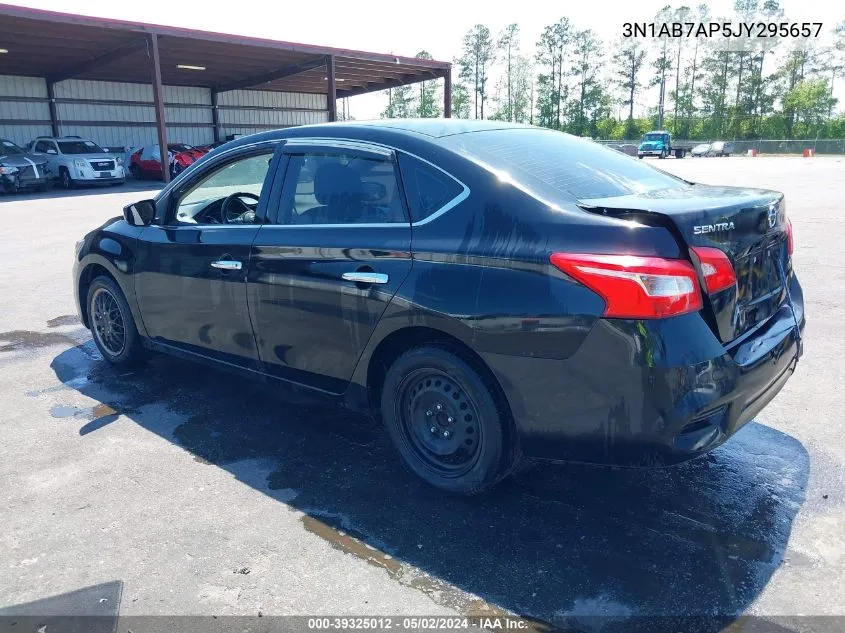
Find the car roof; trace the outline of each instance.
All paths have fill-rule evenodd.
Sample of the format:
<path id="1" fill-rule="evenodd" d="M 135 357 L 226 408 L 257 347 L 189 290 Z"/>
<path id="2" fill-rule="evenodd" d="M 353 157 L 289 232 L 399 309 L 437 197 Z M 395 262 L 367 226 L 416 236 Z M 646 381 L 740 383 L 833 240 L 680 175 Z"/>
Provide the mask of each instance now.
<path id="1" fill-rule="evenodd" d="M 58 137 L 44 136 L 40 136 L 33 139 L 36 141 L 86 141 L 95 142 L 90 139 L 82 137 Z"/>
<path id="2" fill-rule="evenodd" d="M 388 143 L 416 140 L 438 144 L 438 139 L 456 135 L 495 130 L 522 129 L 549 130 L 540 127 L 506 122 L 484 120 L 442 119 L 385 119 L 379 120 L 334 122 L 296 126 L 248 135 L 228 142 L 229 147 L 234 148 L 259 142 L 301 137 L 323 137 L 343 139 L 373 140 L 377 142 Z"/>

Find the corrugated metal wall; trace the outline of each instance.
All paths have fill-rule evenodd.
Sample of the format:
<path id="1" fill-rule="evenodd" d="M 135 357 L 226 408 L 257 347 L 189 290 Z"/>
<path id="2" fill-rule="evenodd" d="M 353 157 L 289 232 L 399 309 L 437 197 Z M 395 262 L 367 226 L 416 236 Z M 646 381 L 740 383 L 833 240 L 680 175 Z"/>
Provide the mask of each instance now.
<path id="1" fill-rule="evenodd" d="M 35 136 L 51 134 L 49 109 L 47 98 L 47 89 L 46 82 L 39 78 L 10 76 L 0 76 L 0 138 L 7 138 L 17 143 L 27 143 Z M 46 123 L 33 124 L 28 121 L 46 121 Z"/>
<path id="2" fill-rule="evenodd" d="M 55 84 L 54 91 L 60 135 L 76 135 L 94 140 L 101 145 L 135 147 L 157 143 L 152 87 L 144 84 L 82 80 L 68 80 Z M 327 100 L 325 95 L 239 90 L 219 94 L 218 107 L 221 139 L 233 134 L 245 135 L 265 130 L 327 121 Z M 24 145 L 37 136 L 51 134 L 46 81 L 40 78 L 7 76 L 0 75 L 0 136 Z M 198 87 L 164 86 L 165 113 L 169 141 L 200 145 L 213 142 L 214 136 L 210 89 Z"/>
<path id="3" fill-rule="evenodd" d="M 219 94 L 218 98 L 219 120 L 223 137 L 233 134 L 245 135 L 259 131 L 328 121 L 327 104 L 327 95 L 290 93 L 250 90 L 238 90 Z"/>

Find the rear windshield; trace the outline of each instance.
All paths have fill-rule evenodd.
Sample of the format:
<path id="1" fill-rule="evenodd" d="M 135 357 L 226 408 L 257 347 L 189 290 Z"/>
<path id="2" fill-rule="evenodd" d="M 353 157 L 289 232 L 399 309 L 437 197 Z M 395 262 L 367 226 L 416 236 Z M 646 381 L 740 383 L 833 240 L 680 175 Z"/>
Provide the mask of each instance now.
<path id="1" fill-rule="evenodd" d="M 535 128 L 519 128 L 460 134 L 442 138 L 445 145 L 500 172 L 542 197 L 554 199 L 564 196 L 571 199 L 589 199 L 641 193 L 684 185 L 684 181 L 651 167 L 643 162 L 589 140 L 554 131 Z"/>
<path id="2" fill-rule="evenodd" d="M 66 154 L 77 154 L 100 153 L 104 153 L 104 150 L 95 143 L 87 140 L 80 140 L 78 141 L 59 141 L 58 143 L 61 153 Z"/>

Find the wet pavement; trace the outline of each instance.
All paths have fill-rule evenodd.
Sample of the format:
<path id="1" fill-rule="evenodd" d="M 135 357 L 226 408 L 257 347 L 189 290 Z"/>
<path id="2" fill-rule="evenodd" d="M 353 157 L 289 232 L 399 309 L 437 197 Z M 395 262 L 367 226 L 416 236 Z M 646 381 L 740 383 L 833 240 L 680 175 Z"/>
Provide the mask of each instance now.
<path id="1" fill-rule="evenodd" d="M 0 201 L 0 215 L 35 205 L 72 205 L 47 232 L 62 248 L 60 255 L 46 255 L 31 276 L 3 279 L 0 296 L 36 298 L 11 302 L 0 318 L 0 433 L 0 508 L 4 527 L 0 536 L 0 607 L 28 604 L 79 591 L 84 603 L 119 583 L 114 611 L 129 615 L 168 614 L 516 614 L 531 631 L 567 626 L 580 630 L 624 631 L 648 616 L 668 617 L 650 630 L 681 630 L 679 616 L 708 616 L 707 631 L 744 623 L 740 616 L 845 615 L 845 495 L 845 429 L 837 423 L 845 339 L 840 331 L 845 280 L 818 277 L 813 266 L 832 252 L 843 217 L 831 215 L 845 188 L 814 191 L 809 177 L 787 192 L 809 321 L 805 356 L 795 376 L 774 402 L 732 440 L 709 456 L 669 469 L 635 470 L 530 462 L 486 497 L 452 498 L 425 487 L 403 469 L 378 425 L 291 389 L 261 384 L 168 357 L 156 357 L 131 372 L 104 364 L 73 312 L 69 280 L 70 257 L 77 234 L 105 219 L 120 197 Z M 756 185 L 779 187 L 799 166 L 786 160 L 665 161 L 688 177 L 698 169 L 709 182 L 735 183 L 739 174 Z M 33 245 L 5 226 L 0 236 L 15 254 Z M 827 178 L 845 174 L 845 162 L 819 162 Z M 809 619 L 780 630 L 813 630 Z"/>

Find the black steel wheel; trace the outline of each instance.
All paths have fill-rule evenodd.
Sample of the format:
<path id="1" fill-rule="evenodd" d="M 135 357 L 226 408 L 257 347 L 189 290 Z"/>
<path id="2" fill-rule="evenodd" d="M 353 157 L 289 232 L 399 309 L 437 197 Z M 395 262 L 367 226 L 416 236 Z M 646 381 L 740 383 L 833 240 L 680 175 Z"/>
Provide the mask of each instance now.
<path id="1" fill-rule="evenodd" d="M 131 311 L 121 290 L 113 280 L 107 277 L 102 276 L 94 279 L 89 288 L 87 297 L 87 312 L 88 322 L 95 344 L 105 360 L 115 364 L 129 364 L 143 358 L 143 351 L 139 335 L 135 326 Z"/>
<path id="2" fill-rule="evenodd" d="M 444 476 L 459 476 L 471 469 L 478 456 L 483 439 L 478 408 L 470 395 L 452 378 L 439 369 L 423 369 L 413 371 L 405 377 L 399 387 L 396 415 L 404 438 L 418 455 L 427 462 L 428 467 Z"/>
<path id="3" fill-rule="evenodd" d="M 391 439 L 409 469 L 430 484 L 443 490 L 460 494 L 475 494 L 487 489 L 506 475 L 515 461 L 517 452 L 510 429 L 510 419 L 490 377 L 477 370 L 462 357 L 443 347 L 425 346 L 413 349 L 400 356 L 388 370 L 382 390 L 381 413 Z"/>

